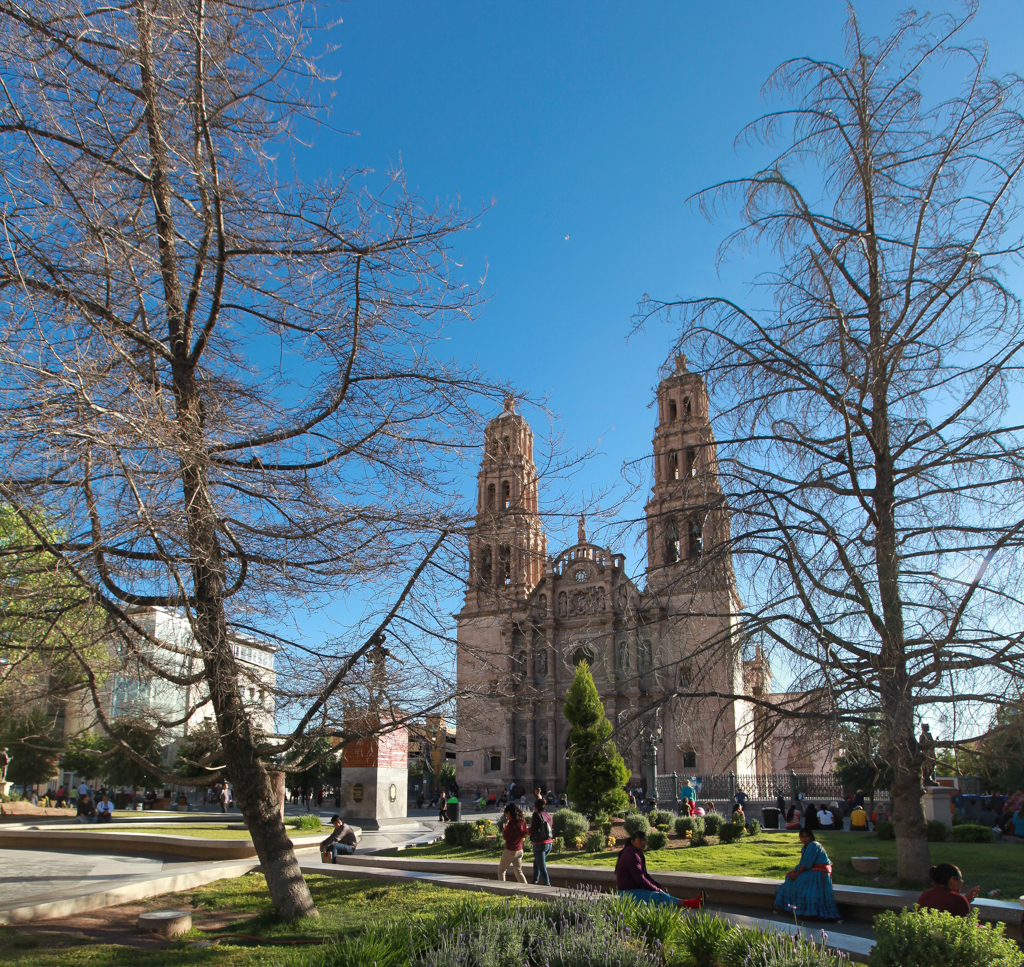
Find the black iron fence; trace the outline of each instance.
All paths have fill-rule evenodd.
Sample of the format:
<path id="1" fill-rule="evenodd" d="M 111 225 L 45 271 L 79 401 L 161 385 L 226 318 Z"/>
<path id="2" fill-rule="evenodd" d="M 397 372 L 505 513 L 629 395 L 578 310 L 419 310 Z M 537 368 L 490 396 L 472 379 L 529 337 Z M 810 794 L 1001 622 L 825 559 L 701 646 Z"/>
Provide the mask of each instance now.
<path id="1" fill-rule="evenodd" d="M 695 788 L 697 798 L 707 800 L 728 800 L 742 790 L 750 800 L 774 800 L 780 793 L 787 800 L 796 799 L 801 792 L 807 800 L 837 800 L 843 796 L 842 782 L 833 774 L 805 774 L 786 773 L 782 774 L 740 774 L 687 776 L 683 775 L 659 775 L 657 779 L 657 796 L 659 800 L 678 799 L 679 790 L 687 778 Z"/>
<path id="2" fill-rule="evenodd" d="M 688 779 L 696 791 L 696 798 L 704 800 L 728 800 L 742 790 L 750 800 L 775 800 L 780 793 L 787 800 L 796 800 L 802 793 L 805 800 L 839 801 L 844 795 L 842 781 L 834 774 L 809 774 L 781 773 L 783 774 L 661 775 L 657 776 L 657 799 L 662 800 L 677 800 L 684 781 Z M 983 795 L 982 779 L 976 776 L 960 776 L 959 789 L 963 795 Z M 889 801 L 890 791 L 875 789 L 873 796 L 874 801 Z"/>

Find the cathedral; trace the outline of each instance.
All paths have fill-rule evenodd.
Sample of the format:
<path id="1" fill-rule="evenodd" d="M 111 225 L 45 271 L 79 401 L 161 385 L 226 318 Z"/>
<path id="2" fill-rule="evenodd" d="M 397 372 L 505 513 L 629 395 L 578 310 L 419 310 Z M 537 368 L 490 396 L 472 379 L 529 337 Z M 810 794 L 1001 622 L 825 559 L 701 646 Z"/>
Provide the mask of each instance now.
<path id="1" fill-rule="evenodd" d="M 469 538 L 469 575 L 464 605 L 457 617 L 457 777 L 461 787 L 495 789 L 513 780 L 521 787 L 562 793 L 566 786 L 569 725 L 563 714 L 564 697 L 580 661 L 589 663 L 616 741 L 636 781 L 646 776 L 651 750 L 656 750 L 658 772 L 684 775 L 758 772 L 753 749 L 754 708 L 738 697 L 764 688 L 754 663 L 746 663 L 733 639 L 740 606 L 728 549 L 729 522 L 718 477 L 716 450 L 703 378 L 687 369 L 685 357 L 678 356 L 674 371 L 659 383 L 653 449 L 653 489 L 645 507 L 647 554 L 643 588 L 630 578 L 623 553 L 588 542 L 581 517 L 577 544 L 549 555 L 540 510 L 532 431 L 511 400 L 487 426 L 478 480 L 477 513 Z"/>

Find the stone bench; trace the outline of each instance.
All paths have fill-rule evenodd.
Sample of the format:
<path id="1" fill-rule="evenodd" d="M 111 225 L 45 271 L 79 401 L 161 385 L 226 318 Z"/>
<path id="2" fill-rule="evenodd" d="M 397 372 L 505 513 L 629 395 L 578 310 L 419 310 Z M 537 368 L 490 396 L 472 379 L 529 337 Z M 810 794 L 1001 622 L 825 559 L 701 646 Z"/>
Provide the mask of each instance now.
<path id="1" fill-rule="evenodd" d="M 652 873 L 665 889 L 674 895 L 690 897 L 704 888 L 711 903 L 765 910 L 772 910 L 775 894 L 782 880 L 775 879 L 659 870 Z M 916 892 L 870 888 L 835 884 L 834 889 L 836 901 L 844 920 L 867 922 L 886 910 L 900 910 L 913 905 L 920 894 Z M 345 865 L 473 877 L 496 876 L 497 861 L 424 859 L 359 855 L 345 858 Z M 552 885 L 566 887 L 586 885 L 610 892 L 615 889 L 614 868 L 548 862 L 548 868 Z M 1021 940 L 1021 907 L 1014 902 L 978 899 L 974 904 L 981 922 L 1004 922 L 1007 936 Z"/>
<path id="2" fill-rule="evenodd" d="M 215 861 L 253 859 L 257 854 L 250 839 L 215 839 L 156 833 L 131 832 L 123 828 L 107 826 L 104 830 L 92 826 L 71 826 L 49 827 L 45 830 L 0 829 L 0 848 L 21 849 L 58 850 L 182 857 L 191 859 Z M 324 837 L 322 835 L 291 838 L 294 848 L 300 849 L 318 846 Z"/>

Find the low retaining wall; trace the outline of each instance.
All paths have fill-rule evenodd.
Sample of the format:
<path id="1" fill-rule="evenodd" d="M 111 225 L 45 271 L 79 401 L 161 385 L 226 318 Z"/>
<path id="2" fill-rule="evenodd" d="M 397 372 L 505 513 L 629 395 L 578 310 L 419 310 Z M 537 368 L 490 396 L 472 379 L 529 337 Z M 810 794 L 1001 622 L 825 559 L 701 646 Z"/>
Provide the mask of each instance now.
<path id="1" fill-rule="evenodd" d="M 782 881 L 773 879 L 683 872 L 652 871 L 657 880 L 671 895 L 691 897 L 704 888 L 711 903 L 767 910 L 772 909 L 775 893 Z M 835 885 L 834 894 L 844 920 L 870 922 L 876 915 L 887 910 L 899 910 L 913 905 L 920 893 L 914 892 Z M 422 859 L 358 855 L 344 858 L 346 865 L 476 877 L 496 876 L 497 861 Z M 586 866 L 549 862 L 548 869 L 552 885 L 567 887 L 586 885 L 610 892 L 615 888 L 614 868 Z M 974 905 L 982 922 L 1003 922 L 1006 926 L 1006 935 L 1021 940 L 1021 908 L 1015 904 L 992 901 L 976 901 Z"/>
<path id="2" fill-rule="evenodd" d="M 67 827 L 59 826 L 42 830 L 0 829 L 0 848 L 20 849 L 57 850 L 148 855 L 178 857 L 210 861 L 254 859 L 257 852 L 249 839 L 213 839 L 152 833 L 136 833 L 111 829 L 100 831 L 92 827 Z M 294 837 L 291 841 L 296 849 L 316 847 L 325 836 Z"/>

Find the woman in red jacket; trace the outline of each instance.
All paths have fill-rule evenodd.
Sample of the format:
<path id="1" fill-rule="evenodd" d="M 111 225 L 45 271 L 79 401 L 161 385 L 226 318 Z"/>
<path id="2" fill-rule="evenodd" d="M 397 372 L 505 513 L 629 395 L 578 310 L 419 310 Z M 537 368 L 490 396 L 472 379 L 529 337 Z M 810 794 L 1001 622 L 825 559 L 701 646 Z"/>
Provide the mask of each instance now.
<path id="1" fill-rule="evenodd" d="M 504 810 L 505 821 L 502 831 L 505 846 L 499 863 L 498 872 L 498 878 L 504 882 L 506 871 L 511 864 L 516 879 L 524 885 L 527 881 L 522 869 L 523 845 L 528 829 L 521 810 L 517 804 L 511 802 Z"/>

